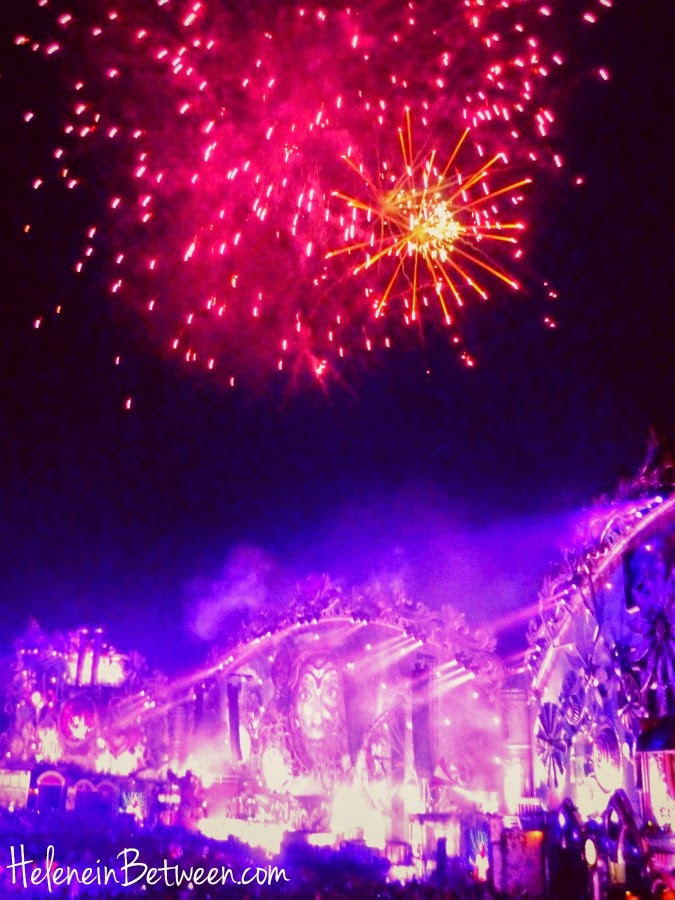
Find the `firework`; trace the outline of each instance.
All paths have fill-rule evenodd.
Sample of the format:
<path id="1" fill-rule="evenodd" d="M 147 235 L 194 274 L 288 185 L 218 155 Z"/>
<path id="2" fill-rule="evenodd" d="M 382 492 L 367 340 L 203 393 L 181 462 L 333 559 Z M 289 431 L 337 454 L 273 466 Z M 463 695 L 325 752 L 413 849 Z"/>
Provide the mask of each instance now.
<path id="1" fill-rule="evenodd" d="M 432 150 L 428 156 L 418 157 L 414 152 L 410 113 L 406 111 L 406 131 L 399 130 L 402 174 L 398 177 L 385 167 L 376 178 L 369 177 L 361 167 L 346 156 L 345 161 L 361 178 L 370 196 L 365 200 L 338 193 L 351 209 L 365 214 L 367 235 L 365 239 L 327 254 L 332 257 L 345 253 L 363 252 L 367 257 L 354 269 L 354 274 L 366 273 L 386 260 L 391 263 L 386 285 L 377 295 L 374 304 L 375 317 L 382 315 L 398 284 L 403 282 L 405 320 L 415 322 L 419 313 L 420 299 L 428 306 L 423 287 L 427 283 L 437 301 L 447 325 L 453 324 L 449 303 L 460 308 L 463 304 L 460 288 L 466 286 L 486 301 L 489 295 L 471 271 L 486 274 L 516 290 L 519 286 L 512 276 L 496 266 L 482 248 L 483 243 L 496 242 L 517 245 L 517 233 L 525 228 L 521 221 L 506 221 L 498 218 L 497 199 L 506 197 L 515 205 L 523 199 L 515 192 L 531 182 L 528 176 L 490 190 L 487 181 L 488 174 L 504 156 L 498 153 L 467 176 L 452 168 L 469 133 L 466 129 L 441 169 L 437 162 L 437 150 Z M 346 239 L 354 232 L 351 224 L 345 231 Z"/>
<path id="2" fill-rule="evenodd" d="M 483 276 L 512 288 L 517 279 L 483 248 L 513 245 L 522 224 L 498 210 L 498 201 L 518 201 L 521 179 L 505 182 L 496 169 L 561 163 L 554 144 L 555 117 L 551 109 L 555 71 L 564 67 L 564 56 L 553 39 L 561 10 L 525 0 L 459 0 L 453 3 L 358 2 L 335 12 L 316 4 L 222 3 L 211 0 L 138 0 L 73 2 L 38 0 L 29 34 L 17 35 L 15 43 L 42 56 L 59 82 L 63 114 L 54 128 L 49 157 L 33 182 L 36 191 L 56 182 L 75 195 L 86 194 L 81 208 L 95 211 L 72 258 L 75 271 L 105 278 L 112 303 L 138 311 L 156 345 L 234 385 L 241 375 L 307 369 L 319 377 L 371 349 L 396 342 L 396 323 L 381 324 L 386 306 L 407 287 L 408 317 L 414 321 L 429 287 L 447 320 L 466 295 L 484 296 Z M 415 126 L 442 135 L 469 133 L 474 150 L 487 162 L 461 173 L 453 153 L 414 155 L 412 137 L 396 138 L 402 109 L 409 109 Z M 29 127 L 54 118 L 37 103 L 24 116 Z M 373 241 L 372 252 L 353 270 L 357 244 Z M 401 173 L 389 186 L 381 180 L 386 163 Z M 354 187 L 345 159 L 359 170 L 360 186 Z M 345 201 L 361 217 L 346 224 Z M 345 241 L 343 233 L 353 227 L 363 237 Z M 369 215 L 378 228 L 366 235 Z"/>

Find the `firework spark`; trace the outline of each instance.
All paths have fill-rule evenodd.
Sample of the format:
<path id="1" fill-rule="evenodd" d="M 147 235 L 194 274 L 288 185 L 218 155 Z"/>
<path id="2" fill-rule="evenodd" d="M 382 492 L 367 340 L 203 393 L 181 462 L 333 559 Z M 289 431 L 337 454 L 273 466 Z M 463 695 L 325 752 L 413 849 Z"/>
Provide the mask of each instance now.
<path id="1" fill-rule="evenodd" d="M 344 160 L 364 182 L 370 196 L 367 200 L 336 193 L 352 209 L 364 213 L 369 233 L 366 239 L 329 253 L 329 257 L 358 252 L 366 254 L 366 259 L 355 268 L 354 275 L 365 273 L 385 260 L 390 262 L 391 274 L 374 303 L 375 316 L 382 315 L 398 284 L 402 283 L 406 321 L 416 321 L 421 301 L 428 306 L 424 285 L 428 285 L 437 300 L 447 326 L 453 323 L 449 305 L 462 306 L 461 286 L 465 285 L 485 301 L 489 295 L 473 272 L 488 275 L 516 290 L 520 287 L 513 277 L 497 266 L 482 249 L 482 242 L 495 242 L 517 245 L 518 235 L 525 227 L 521 221 L 505 221 L 498 217 L 497 198 L 506 198 L 517 205 L 523 198 L 515 192 L 532 181 L 528 176 L 490 190 L 486 179 L 497 163 L 506 161 L 503 154 L 497 154 L 467 176 L 452 168 L 470 131 L 466 129 L 441 169 L 437 163 L 437 151 L 433 150 L 426 156 L 416 156 L 414 152 L 410 113 L 406 110 L 406 131 L 399 130 L 403 174 L 397 177 L 386 168 L 374 179 L 349 157 Z M 347 239 L 353 231 L 351 226 L 344 231 Z"/>
<path id="2" fill-rule="evenodd" d="M 53 144 L 32 186 L 44 192 L 56 183 L 94 212 L 72 266 L 106 280 L 112 302 L 143 314 L 149 334 L 165 350 L 234 384 L 244 375 L 306 368 L 319 378 L 354 359 L 364 350 L 392 345 L 396 327 L 381 328 L 382 314 L 404 281 L 409 287 L 409 318 L 416 319 L 425 295 L 422 271 L 447 320 L 465 290 L 484 296 L 484 277 L 513 288 L 516 279 L 494 262 L 483 247 L 514 244 L 522 224 L 495 211 L 499 202 L 515 200 L 522 184 L 499 182 L 497 170 L 504 153 L 519 168 L 562 163 L 555 146 L 554 73 L 565 68 L 565 56 L 555 41 L 562 8 L 528 0 L 462 0 L 442 5 L 430 0 L 402 4 L 364 0 L 334 11 L 315 4 L 201 0 L 38 0 L 29 34 L 18 35 L 14 43 L 41 56 L 58 82 L 63 114 L 56 125 L 48 103 L 25 111 L 26 127 L 51 129 Z M 401 176 L 386 186 L 380 177 L 352 191 L 341 159 L 362 160 L 363 172 L 381 172 L 381 160 L 394 157 L 390 136 L 396 135 L 402 109 L 409 109 L 416 125 L 442 135 L 471 129 L 471 140 L 487 164 L 460 177 L 453 155 L 441 165 L 433 154 L 414 156 L 411 135 L 403 135 Z M 347 225 L 343 193 L 355 212 L 378 223 L 378 233 L 344 241 Z M 588 26 L 608 0 L 592 0 L 575 12 L 582 27 Z M 375 241 L 355 280 L 352 273 L 357 243 Z M 393 259 L 395 275 L 380 285 L 384 261 Z M 347 242 L 352 253 L 330 253 Z"/>

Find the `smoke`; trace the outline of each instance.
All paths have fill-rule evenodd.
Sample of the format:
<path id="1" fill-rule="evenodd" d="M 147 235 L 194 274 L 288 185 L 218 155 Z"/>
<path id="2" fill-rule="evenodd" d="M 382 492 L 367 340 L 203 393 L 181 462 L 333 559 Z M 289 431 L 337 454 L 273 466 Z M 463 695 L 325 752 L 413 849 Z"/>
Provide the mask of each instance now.
<path id="1" fill-rule="evenodd" d="M 307 535 L 296 535 L 292 546 L 277 548 L 275 553 L 246 545 L 231 548 L 221 569 L 214 577 L 192 583 L 187 618 L 190 630 L 204 641 L 223 637 L 227 631 L 259 610 L 282 609 L 297 584 L 312 575 L 324 573 L 345 587 L 381 584 L 387 588 L 401 589 L 410 597 L 435 609 L 448 604 L 466 615 L 471 626 L 504 628 L 500 648 L 505 651 L 524 647 L 527 619 L 517 620 L 518 611 L 535 603 L 544 576 L 562 560 L 563 548 L 572 544 L 578 511 L 491 519 L 465 504 L 442 497 L 417 484 L 386 496 L 368 497 L 348 504 Z M 515 613 L 517 618 L 512 627 L 504 624 Z"/>
<path id="2" fill-rule="evenodd" d="M 278 595 L 280 576 L 279 568 L 269 553 L 262 549 L 241 544 L 230 550 L 220 571 L 215 577 L 197 579 L 188 587 L 187 623 L 190 630 L 201 639 L 209 641 L 222 637 L 227 630 L 250 616 L 252 612 L 272 602 Z"/>
<path id="3" fill-rule="evenodd" d="M 563 549 L 573 544 L 578 511 L 566 509 L 525 515 L 510 515 L 476 507 L 416 483 L 389 494 L 365 497 L 344 507 L 313 535 L 294 559 L 295 568 L 324 571 L 353 585 L 377 580 L 401 586 L 410 597 L 435 609 L 448 604 L 465 614 L 472 627 L 492 627 L 535 602 L 544 577 L 563 560 Z M 525 646 L 526 618 L 514 626 L 513 633 L 505 636 L 504 650 Z"/>

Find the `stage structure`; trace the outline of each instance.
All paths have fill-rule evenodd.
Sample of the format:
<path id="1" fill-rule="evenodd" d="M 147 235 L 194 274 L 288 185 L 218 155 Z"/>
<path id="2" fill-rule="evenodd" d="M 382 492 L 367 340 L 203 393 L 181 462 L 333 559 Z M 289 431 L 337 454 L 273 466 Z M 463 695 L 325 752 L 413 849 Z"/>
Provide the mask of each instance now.
<path id="1" fill-rule="evenodd" d="M 304 582 L 289 605 L 247 623 L 235 646 L 217 659 L 194 691 L 198 710 L 185 764 L 208 784 L 206 833 L 237 832 L 237 819 L 284 831 L 320 832 L 324 839 L 363 839 L 372 846 L 384 846 L 386 841 L 424 841 L 426 815 L 443 824 L 433 830 L 447 838 L 449 855 L 459 855 L 459 814 L 468 809 L 495 809 L 500 801 L 502 746 L 499 693 L 504 671 L 488 633 L 469 629 L 464 616 L 447 607 L 437 612 L 407 599 L 401 592 L 377 584 L 366 591 L 344 591 L 324 577 Z"/>
<path id="2" fill-rule="evenodd" d="M 46 634 L 35 621 L 15 644 L 16 659 L 5 695 L 5 711 L 9 728 L 0 737 L 0 805 L 10 808 L 73 809 L 84 807 L 110 812 L 127 811 L 142 818 L 146 814 L 153 785 L 165 781 L 168 745 L 169 686 L 165 676 L 148 672 L 143 659 L 137 654 L 122 654 L 109 644 L 101 628 L 82 628 L 69 633 Z"/>
<path id="3" fill-rule="evenodd" d="M 675 849 L 671 828 L 675 822 L 675 499 L 672 464 L 653 442 L 647 462 L 634 480 L 622 484 L 614 497 L 601 499 L 584 523 L 583 549 L 571 555 L 554 578 L 546 582 L 540 596 L 540 614 L 530 627 L 529 642 L 530 695 L 534 708 L 535 786 L 550 809 L 569 797 L 585 820 L 604 816 L 607 834 L 616 832 L 607 866 L 609 883 L 624 884 L 629 866 L 656 853 L 667 871 L 673 868 Z"/>

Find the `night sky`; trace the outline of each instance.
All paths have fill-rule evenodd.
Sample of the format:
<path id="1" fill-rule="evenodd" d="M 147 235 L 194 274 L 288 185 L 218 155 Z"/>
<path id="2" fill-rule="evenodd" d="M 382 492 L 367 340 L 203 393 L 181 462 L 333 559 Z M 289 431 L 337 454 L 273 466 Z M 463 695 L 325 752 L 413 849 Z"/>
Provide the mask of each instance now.
<path id="1" fill-rule="evenodd" d="M 382 572 L 402 574 L 411 593 L 429 603 L 451 602 L 478 626 L 534 601 L 542 578 L 570 541 L 577 512 L 640 466 L 652 424 L 675 446 L 670 243 L 672 80 L 670 2 L 619 1 L 592 35 L 592 57 L 611 68 L 611 82 L 580 82 L 562 115 L 568 171 L 587 175 L 582 189 L 544 180 L 534 210 L 527 264 L 559 290 L 556 332 L 541 326 L 542 309 L 534 300 L 506 298 L 474 311 L 467 324 L 479 366 L 468 371 L 450 354 L 431 346 L 427 354 L 393 351 L 384 363 L 357 372 L 349 388 L 225 392 L 153 352 L 139 323 L 114 311 L 99 282 L 71 277 L 74 238 L 60 209 L 38 208 L 29 188 L 39 150 L 39 131 L 28 133 L 21 120 L 27 96 L 39 88 L 39 69 L 20 64 L 7 27 L 1 41 L 3 291 L 0 376 L 0 626 L 4 652 L 32 615 L 48 629 L 103 623 L 120 649 L 138 649 L 166 670 L 181 669 L 205 657 L 209 645 L 194 634 L 195 612 L 206 595 L 237 602 L 243 584 L 253 585 L 253 597 L 269 602 L 297 578 L 323 571 L 354 584 Z M 36 332 L 31 322 L 61 300 L 64 314 Z M 508 652 L 518 644 L 517 635 L 503 632 L 500 647 Z M 26 240 L 20 229 L 26 219 L 36 222 L 36 236 Z M 121 370 L 111 364 L 118 352 L 125 353 Z M 122 407 L 127 394 L 135 398 L 130 413 Z"/>

